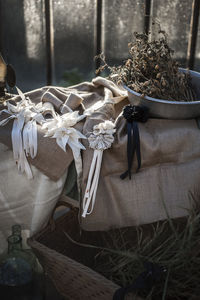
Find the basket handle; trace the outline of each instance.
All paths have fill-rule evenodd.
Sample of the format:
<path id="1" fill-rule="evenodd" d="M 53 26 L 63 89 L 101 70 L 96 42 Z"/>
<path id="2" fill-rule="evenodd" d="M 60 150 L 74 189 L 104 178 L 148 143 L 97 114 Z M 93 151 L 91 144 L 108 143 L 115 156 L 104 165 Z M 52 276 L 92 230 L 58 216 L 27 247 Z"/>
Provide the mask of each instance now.
<path id="1" fill-rule="evenodd" d="M 59 199 L 57 203 L 58 206 L 57 207 L 61 206 L 62 205 L 63 205 L 72 209 L 77 208 L 79 209 L 79 201 L 77 200 L 75 200 L 72 198 L 63 194 L 62 194 Z"/>
<path id="2" fill-rule="evenodd" d="M 59 199 L 56 205 L 53 210 L 48 223 L 49 223 L 49 224 L 51 228 L 51 230 L 54 230 L 55 228 L 55 224 L 54 215 L 57 208 L 61 206 L 64 206 L 71 209 L 72 210 L 80 209 L 79 208 L 79 203 L 78 201 L 73 199 L 70 197 L 63 194 L 62 194 Z"/>

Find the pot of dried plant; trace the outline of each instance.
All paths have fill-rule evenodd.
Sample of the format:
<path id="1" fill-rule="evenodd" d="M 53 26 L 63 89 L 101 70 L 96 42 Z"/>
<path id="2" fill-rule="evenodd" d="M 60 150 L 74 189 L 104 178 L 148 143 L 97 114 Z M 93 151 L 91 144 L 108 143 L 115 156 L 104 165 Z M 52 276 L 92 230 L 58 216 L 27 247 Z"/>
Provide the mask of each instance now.
<path id="1" fill-rule="evenodd" d="M 189 119 L 196 118 L 200 117 L 200 73 L 193 71 L 180 68 L 179 70 L 185 73 L 188 72 L 191 78 L 191 82 L 196 94 L 198 100 L 194 101 L 173 101 L 162 99 L 158 99 L 150 97 L 149 96 L 140 94 L 126 86 L 123 87 L 128 91 L 128 96 L 129 100 L 132 105 L 141 105 L 145 106 L 149 108 L 150 116 L 155 118 L 174 119 Z"/>

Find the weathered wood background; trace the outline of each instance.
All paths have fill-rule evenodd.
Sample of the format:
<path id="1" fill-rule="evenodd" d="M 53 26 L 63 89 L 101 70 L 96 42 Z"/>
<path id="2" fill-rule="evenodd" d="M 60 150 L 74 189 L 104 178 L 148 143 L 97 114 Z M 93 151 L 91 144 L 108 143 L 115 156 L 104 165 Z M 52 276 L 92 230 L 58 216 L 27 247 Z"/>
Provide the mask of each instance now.
<path id="1" fill-rule="evenodd" d="M 128 43 L 132 38 L 135 31 L 142 32 L 148 29 L 151 19 L 149 14 L 159 21 L 162 27 L 167 33 L 170 46 L 175 50 L 175 56 L 183 67 L 188 66 L 196 71 L 200 70 L 200 29 L 198 25 L 199 0 L 83 0 L 0 0 L 0 49 L 7 62 L 12 64 L 16 70 L 17 76 L 17 85 L 25 91 L 49 84 L 59 85 L 63 84 L 63 76 L 71 72 L 79 77 L 83 80 L 88 80 L 95 76 L 95 67 L 94 56 L 99 52 L 103 51 L 109 64 L 117 64 L 128 57 Z"/>

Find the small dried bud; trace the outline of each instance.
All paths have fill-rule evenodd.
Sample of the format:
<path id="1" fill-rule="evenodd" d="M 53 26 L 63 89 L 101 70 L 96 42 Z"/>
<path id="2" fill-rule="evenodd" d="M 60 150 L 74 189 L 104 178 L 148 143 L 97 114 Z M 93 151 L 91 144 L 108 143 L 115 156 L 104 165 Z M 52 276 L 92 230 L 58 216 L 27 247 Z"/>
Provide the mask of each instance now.
<path id="1" fill-rule="evenodd" d="M 147 66 L 147 64 L 145 62 L 143 65 L 143 69 L 146 70 Z"/>
<path id="2" fill-rule="evenodd" d="M 159 70 L 159 66 L 158 63 L 155 67 L 156 70 Z"/>
<path id="3" fill-rule="evenodd" d="M 158 73 L 156 76 L 157 79 L 160 79 L 161 77 L 161 73 Z"/>
<path id="4" fill-rule="evenodd" d="M 140 89 L 138 87 L 134 86 L 133 89 L 135 92 L 140 92 Z"/>
<path id="5" fill-rule="evenodd" d="M 125 64 L 128 68 L 129 67 L 131 66 L 131 59 L 128 59 Z"/>
<path id="6" fill-rule="evenodd" d="M 160 85 L 158 80 L 154 80 L 154 84 L 157 86 L 159 86 Z"/>
<path id="7" fill-rule="evenodd" d="M 147 54 L 151 56 L 152 54 L 153 56 L 153 53 L 150 49 L 149 51 L 148 49 Z"/>
<path id="8" fill-rule="evenodd" d="M 143 86 L 147 86 L 151 83 L 149 81 L 145 81 L 143 84 Z"/>

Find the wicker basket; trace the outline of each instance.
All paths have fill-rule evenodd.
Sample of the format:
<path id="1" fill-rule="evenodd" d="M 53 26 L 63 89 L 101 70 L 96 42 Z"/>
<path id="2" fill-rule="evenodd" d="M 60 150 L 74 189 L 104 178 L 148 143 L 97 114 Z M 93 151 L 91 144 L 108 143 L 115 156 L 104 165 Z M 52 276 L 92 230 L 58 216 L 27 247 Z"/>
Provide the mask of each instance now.
<path id="1" fill-rule="evenodd" d="M 120 287 L 91 269 L 94 264 L 94 257 L 96 253 L 96 249 L 90 249 L 79 246 L 71 242 L 64 233 L 64 230 L 66 232 L 75 240 L 83 241 L 89 243 L 97 240 L 97 234 L 94 232 L 87 233 L 83 232 L 80 236 L 80 230 L 78 222 L 78 210 L 74 207 L 64 215 L 58 218 L 55 222 L 55 225 L 52 229 L 52 224 L 49 224 L 46 228 L 36 235 L 28 240 L 28 244 L 31 246 L 39 261 L 59 292 L 64 298 L 74 300 L 88 300 L 92 299 L 99 300 L 111 300 L 115 291 Z M 126 299 L 133 299 L 138 300 L 142 298 L 133 295 L 131 296 L 127 296 Z"/>

